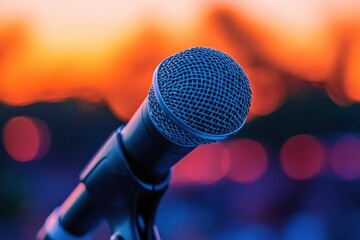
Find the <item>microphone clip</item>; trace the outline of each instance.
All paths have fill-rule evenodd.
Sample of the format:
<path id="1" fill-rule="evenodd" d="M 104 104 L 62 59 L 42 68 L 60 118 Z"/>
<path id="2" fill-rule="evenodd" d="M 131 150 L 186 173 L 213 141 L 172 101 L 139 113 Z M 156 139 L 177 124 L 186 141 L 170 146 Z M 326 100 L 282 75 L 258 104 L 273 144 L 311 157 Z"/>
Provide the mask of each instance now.
<path id="1" fill-rule="evenodd" d="M 88 164 L 80 175 L 80 183 L 58 210 L 59 214 L 58 220 L 63 229 L 69 233 L 69 236 L 75 236 L 68 240 L 74 240 L 87 235 L 91 238 L 91 234 L 101 222 L 104 218 L 109 225 L 111 230 L 111 240 L 161 240 L 155 222 L 156 210 L 161 199 L 168 187 L 171 177 L 171 172 L 170 170 L 162 180 L 154 184 L 150 184 L 143 181 L 134 174 L 129 166 L 121 146 L 121 131 L 114 132 L 100 149 L 101 149 Z M 38 240 L 45 239 L 58 240 L 57 234 L 54 229 L 46 229 L 46 223 L 38 235 Z"/>

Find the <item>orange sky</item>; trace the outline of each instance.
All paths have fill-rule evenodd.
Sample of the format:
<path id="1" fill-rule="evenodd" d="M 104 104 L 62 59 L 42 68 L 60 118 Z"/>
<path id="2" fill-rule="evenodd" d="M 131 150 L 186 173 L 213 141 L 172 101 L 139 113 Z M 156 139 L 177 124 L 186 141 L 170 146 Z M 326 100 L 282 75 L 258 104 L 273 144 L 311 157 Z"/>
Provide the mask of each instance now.
<path id="1" fill-rule="evenodd" d="M 250 77 L 251 84 L 254 90 L 254 99 L 251 111 L 252 115 L 266 115 L 277 109 L 291 92 L 289 86 L 290 76 L 303 81 L 325 82 L 330 96 L 337 102 L 346 101 L 360 101 L 360 1 L 341 0 L 267 1 L 262 0 L 244 1 L 192 1 L 188 0 L 160 1 L 73 1 L 55 0 L 51 1 L 39 0 L 29 1 L 3 0 L 0 4 L 0 101 L 14 105 L 29 104 L 38 101 L 57 101 L 67 98 L 78 98 L 90 101 L 106 101 L 117 116 L 124 119 L 129 118 L 147 95 L 153 71 L 162 59 L 183 49 L 199 45 L 209 46 L 227 52 L 243 66 Z"/>

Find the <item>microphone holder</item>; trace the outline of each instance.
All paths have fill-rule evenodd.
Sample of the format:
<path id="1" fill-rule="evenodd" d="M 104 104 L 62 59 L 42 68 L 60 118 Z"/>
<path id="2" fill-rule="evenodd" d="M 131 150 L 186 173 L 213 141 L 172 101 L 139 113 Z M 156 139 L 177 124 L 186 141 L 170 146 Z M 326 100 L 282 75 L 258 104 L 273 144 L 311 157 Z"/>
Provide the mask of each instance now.
<path id="1" fill-rule="evenodd" d="M 104 218 L 109 225 L 112 233 L 111 240 L 161 240 L 155 222 L 156 211 L 160 200 L 167 189 L 171 178 L 171 171 L 169 171 L 163 179 L 155 184 L 150 184 L 143 181 L 136 176 L 132 171 L 129 166 L 121 146 L 121 127 L 117 131 L 112 134 L 101 149 L 88 164 L 80 175 L 80 183 L 57 211 L 58 212 L 56 220 L 50 216 L 39 233 L 37 239 L 40 240 L 53 240 L 62 239 L 62 232 L 66 232 L 75 239 L 91 239 L 91 233 Z M 83 236 L 88 235 L 83 238 L 75 236 Z M 60 227 L 64 229 L 55 230 Z"/>

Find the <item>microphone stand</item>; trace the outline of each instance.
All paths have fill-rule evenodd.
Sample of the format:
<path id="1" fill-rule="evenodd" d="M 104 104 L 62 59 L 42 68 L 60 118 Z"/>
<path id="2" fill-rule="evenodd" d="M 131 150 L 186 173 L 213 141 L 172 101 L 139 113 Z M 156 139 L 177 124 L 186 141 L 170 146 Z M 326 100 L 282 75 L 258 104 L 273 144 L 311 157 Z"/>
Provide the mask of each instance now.
<path id="1" fill-rule="evenodd" d="M 155 222 L 156 211 L 160 200 L 167 189 L 171 178 L 171 171 L 168 172 L 164 178 L 155 184 L 150 184 L 143 181 L 136 176 L 132 171 L 129 166 L 121 146 L 121 127 L 112 134 L 101 149 L 88 164 L 80 175 L 80 182 L 64 203 L 50 215 L 37 235 L 37 240 L 80 239 L 91 239 L 91 234 L 104 218 L 110 226 L 112 236 L 110 240 L 161 240 Z"/>

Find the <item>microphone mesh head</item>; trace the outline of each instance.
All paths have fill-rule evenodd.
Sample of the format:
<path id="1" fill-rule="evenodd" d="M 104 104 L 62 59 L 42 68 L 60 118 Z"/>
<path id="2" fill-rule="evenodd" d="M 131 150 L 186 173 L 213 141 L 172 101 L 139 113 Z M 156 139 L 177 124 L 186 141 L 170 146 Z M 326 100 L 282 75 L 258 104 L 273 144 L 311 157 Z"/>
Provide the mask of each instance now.
<path id="1" fill-rule="evenodd" d="M 181 52 L 169 57 L 162 61 L 154 75 L 154 81 L 149 93 L 148 99 L 149 113 L 154 124 L 161 133 L 172 142 L 184 146 L 192 147 L 204 144 L 212 143 L 225 138 L 236 133 L 242 126 L 245 121 L 250 106 L 251 96 L 251 91 L 248 79 L 243 69 L 231 57 L 220 51 L 208 48 L 200 47 L 196 47 Z"/>

